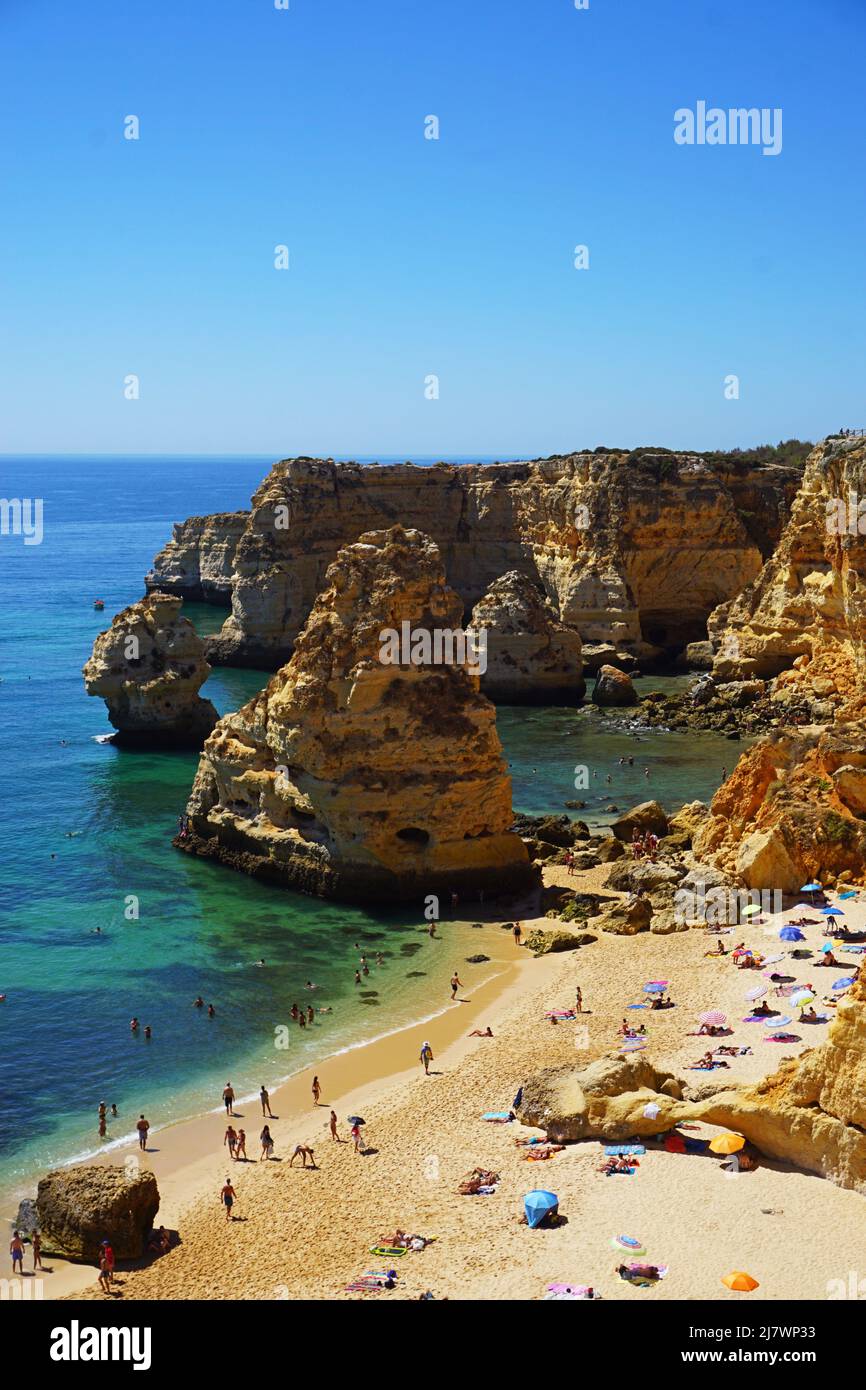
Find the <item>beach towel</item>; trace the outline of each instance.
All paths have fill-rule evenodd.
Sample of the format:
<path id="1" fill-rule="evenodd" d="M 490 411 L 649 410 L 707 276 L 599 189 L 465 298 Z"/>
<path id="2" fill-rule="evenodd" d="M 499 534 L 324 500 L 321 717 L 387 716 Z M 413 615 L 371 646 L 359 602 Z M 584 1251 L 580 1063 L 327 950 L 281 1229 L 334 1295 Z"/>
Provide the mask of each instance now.
<path id="1" fill-rule="evenodd" d="M 379 1280 L 365 1276 L 359 1277 L 345 1286 L 345 1291 L 354 1292 L 373 1292 L 378 1293 L 382 1291 L 385 1286 L 383 1282 Z"/>
<path id="2" fill-rule="evenodd" d="M 480 1117 L 487 1122 L 504 1123 L 509 1122 L 513 1119 L 510 1112 L 487 1112 Z"/>
<path id="3" fill-rule="evenodd" d="M 637 1155 L 641 1155 L 645 1154 L 646 1150 L 644 1145 L 639 1143 L 627 1144 L 611 1145 L 605 1146 L 604 1151 L 605 1155 L 612 1156 L 627 1155 L 632 1154 Z"/>
<path id="4" fill-rule="evenodd" d="M 556 1018 L 562 1020 L 569 1020 L 577 1018 L 575 1009 L 556 1009 L 547 1011 L 543 1014 L 545 1018 Z"/>
<path id="5" fill-rule="evenodd" d="M 632 1175 L 637 1171 L 636 1167 L 630 1167 L 626 1168 L 619 1168 L 606 1172 L 605 1176 L 624 1175 Z"/>
<path id="6" fill-rule="evenodd" d="M 693 1138 L 685 1138 L 685 1149 L 686 1153 L 701 1153 L 708 1150 L 710 1141 L 705 1139 Z"/>
<path id="7" fill-rule="evenodd" d="M 368 1252 L 380 1257 L 397 1258 L 405 1255 L 409 1252 L 407 1247 L 372 1246 Z"/>
<path id="8" fill-rule="evenodd" d="M 562 1283 L 552 1283 L 547 1286 L 548 1292 L 545 1296 L 547 1298 L 567 1298 L 578 1299 L 585 1298 L 589 1292 L 589 1286 L 581 1285 L 573 1285 Z"/>
<path id="9" fill-rule="evenodd" d="M 647 1267 L 643 1265 L 636 1262 L 630 1262 L 627 1266 L 630 1270 L 634 1271 L 628 1281 L 638 1287 L 648 1288 L 653 1286 L 657 1281 L 665 1277 L 669 1268 L 665 1265 L 656 1266 L 657 1274 L 654 1278 L 640 1272 Z"/>

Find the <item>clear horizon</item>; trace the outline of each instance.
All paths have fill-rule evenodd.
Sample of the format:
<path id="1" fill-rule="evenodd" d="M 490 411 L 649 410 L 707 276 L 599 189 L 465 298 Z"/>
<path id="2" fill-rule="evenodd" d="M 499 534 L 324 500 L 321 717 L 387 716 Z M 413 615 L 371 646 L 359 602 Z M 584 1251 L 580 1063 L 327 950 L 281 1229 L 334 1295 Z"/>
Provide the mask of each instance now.
<path id="1" fill-rule="evenodd" d="M 445 0 L 417 13 L 396 0 L 361 8 L 347 0 L 293 0 L 290 9 L 213 0 L 206 12 L 158 0 L 124 6 L 93 0 L 85 12 L 51 0 L 35 8 L 9 3 L 0 11 L 0 165 L 5 195 L 0 247 L 6 275 L 0 361 L 4 453 L 480 457 L 535 456 L 664 439 L 669 449 L 726 449 L 861 426 L 866 275 L 861 250 L 866 194 L 856 176 L 866 138 L 861 92 L 866 13 L 855 0 L 825 0 L 819 15 L 807 0 L 772 7 L 732 0 L 721 17 L 710 3 L 626 0 L 577 11 L 570 0 L 529 8 L 519 0 Z M 713 143 L 708 120 L 740 109 L 767 116 L 750 143 Z M 682 136 L 684 110 L 697 130 Z"/>

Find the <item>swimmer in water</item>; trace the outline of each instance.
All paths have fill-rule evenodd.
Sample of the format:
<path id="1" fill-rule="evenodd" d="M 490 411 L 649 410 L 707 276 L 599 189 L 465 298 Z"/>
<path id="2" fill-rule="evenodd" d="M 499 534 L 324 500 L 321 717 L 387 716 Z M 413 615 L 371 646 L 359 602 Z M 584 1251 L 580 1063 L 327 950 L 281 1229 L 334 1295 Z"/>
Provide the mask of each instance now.
<path id="1" fill-rule="evenodd" d="M 208 1017 L 215 1017 L 215 1009 L 212 1004 L 208 1004 L 207 1009 Z"/>
<path id="2" fill-rule="evenodd" d="M 133 1017 L 130 1022 L 130 1031 L 134 1033 L 138 1031 L 139 1025 L 139 1021 L 137 1017 Z"/>
<path id="3" fill-rule="evenodd" d="M 199 1008 L 204 1007 L 204 1002 L 203 997 L 199 996 L 194 1000 L 194 1007 Z"/>

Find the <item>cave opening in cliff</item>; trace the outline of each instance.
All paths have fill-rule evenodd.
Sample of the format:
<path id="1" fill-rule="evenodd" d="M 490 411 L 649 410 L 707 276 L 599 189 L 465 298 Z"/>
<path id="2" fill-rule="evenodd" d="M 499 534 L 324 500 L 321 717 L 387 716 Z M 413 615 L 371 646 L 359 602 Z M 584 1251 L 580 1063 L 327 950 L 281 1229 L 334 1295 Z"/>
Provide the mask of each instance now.
<path id="1" fill-rule="evenodd" d="M 685 606 L 681 609 L 640 609 L 640 624 L 642 637 L 645 642 L 664 649 L 666 655 L 672 658 L 692 642 L 703 641 L 707 636 L 707 613 L 700 609 L 690 609 Z"/>
<path id="2" fill-rule="evenodd" d="M 403 842 L 418 848 L 424 847 L 429 843 L 430 837 L 429 832 L 419 828 L 413 827 L 408 827 L 402 829 L 397 832 L 397 838 Z"/>

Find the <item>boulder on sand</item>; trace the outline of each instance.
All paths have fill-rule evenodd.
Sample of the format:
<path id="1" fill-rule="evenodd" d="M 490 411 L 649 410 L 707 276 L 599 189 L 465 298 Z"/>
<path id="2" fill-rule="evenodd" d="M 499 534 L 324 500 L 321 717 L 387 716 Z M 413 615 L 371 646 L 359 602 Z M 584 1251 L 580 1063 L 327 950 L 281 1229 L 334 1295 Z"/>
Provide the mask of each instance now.
<path id="1" fill-rule="evenodd" d="M 667 833 L 668 823 L 665 811 L 657 801 L 649 800 L 636 806 L 618 817 L 611 825 L 612 832 L 622 841 L 631 841 L 635 828 L 641 835 L 650 832 L 660 837 Z"/>
<path id="2" fill-rule="evenodd" d="M 113 1166 L 82 1165 L 52 1171 L 39 1181 L 36 1203 L 44 1250 L 76 1262 L 97 1263 L 101 1242 L 108 1238 L 118 1260 L 139 1259 L 143 1254 L 159 1208 L 159 1192 L 153 1172 L 142 1170 L 130 1175 L 125 1168 Z"/>
<path id="3" fill-rule="evenodd" d="M 629 706 L 637 703 L 637 695 L 631 677 L 626 673 L 606 664 L 600 667 L 592 692 L 592 702 L 600 706 Z"/>
<path id="4" fill-rule="evenodd" d="M 642 1108 L 651 1101 L 663 1105 L 668 1091 L 672 1093 L 671 1099 L 682 1095 L 679 1083 L 670 1073 L 658 1071 L 643 1054 L 619 1058 L 601 1058 L 579 1069 L 569 1065 L 545 1068 L 532 1075 L 523 1083 L 521 1103 L 516 1112 L 522 1124 L 543 1128 L 552 1142 L 571 1142 L 591 1137 L 620 1142 L 639 1134 L 650 1135 L 665 1127 L 652 1118 L 641 1117 Z"/>
<path id="5" fill-rule="evenodd" d="M 593 927 L 612 934 L 633 935 L 649 927 L 653 913 L 652 905 L 647 898 L 640 897 L 611 902 L 592 922 Z"/>

